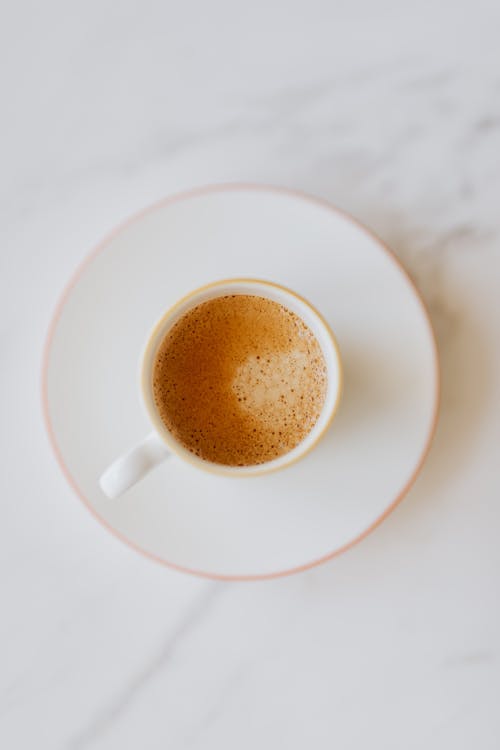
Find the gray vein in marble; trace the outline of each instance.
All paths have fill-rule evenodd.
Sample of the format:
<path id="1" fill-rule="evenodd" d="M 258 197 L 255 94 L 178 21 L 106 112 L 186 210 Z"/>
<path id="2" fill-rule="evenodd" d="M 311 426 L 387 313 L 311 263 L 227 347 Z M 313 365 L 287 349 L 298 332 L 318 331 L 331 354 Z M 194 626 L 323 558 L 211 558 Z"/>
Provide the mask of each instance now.
<path id="1" fill-rule="evenodd" d="M 202 147 L 214 141 L 218 141 L 228 137 L 254 131 L 257 126 L 245 119 L 237 117 L 197 131 L 186 129 L 169 133 L 163 128 L 159 134 L 150 136 L 128 152 L 126 157 L 119 155 L 115 157 L 99 158 L 92 160 L 86 160 L 84 164 L 75 164 L 68 170 L 53 173 L 49 184 L 44 176 L 33 180 L 18 189 L 15 200 L 8 207 L 9 220 L 12 224 L 39 208 L 40 195 L 49 187 L 49 204 L 51 195 L 55 200 L 61 200 L 61 190 L 75 190 L 81 188 L 99 176 L 132 177 L 146 166 L 153 163 L 163 163 L 170 158 L 180 155 L 189 149 Z M 4 200 L 10 200 L 7 195 Z"/>
<path id="2" fill-rule="evenodd" d="M 109 730 L 120 718 L 146 686 L 153 680 L 171 660 L 179 644 L 190 635 L 191 631 L 197 627 L 209 610 L 214 600 L 223 591 L 223 584 L 219 583 L 208 584 L 185 613 L 173 631 L 169 633 L 160 651 L 144 665 L 141 671 L 134 675 L 115 698 L 95 716 L 84 729 L 64 743 L 65 750 L 84 750 Z"/>
<path id="3" fill-rule="evenodd" d="M 194 147 L 202 147 L 231 136 L 254 134 L 284 123 L 291 127 L 295 118 L 312 106 L 339 89 L 371 84 L 374 80 L 407 75 L 411 60 L 401 60 L 395 66 L 394 62 L 369 68 L 363 67 L 353 72 L 322 80 L 311 81 L 300 86 L 287 87 L 257 98 L 245 97 L 244 103 L 250 108 L 244 115 L 234 116 L 196 130 L 191 127 L 169 133 L 165 127 L 155 134 L 149 133 L 147 139 L 130 149 L 126 159 L 122 155 L 85 160 L 84 164 L 74 164 L 67 172 L 52 171 L 50 186 L 56 188 L 56 198 L 60 198 L 59 188 L 75 188 L 100 174 L 131 176 L 148 164 L 162 162 L 173 156 L 177 156 Z M 47 187 L 46 178 L 33 179 L 18 190 L 18 197 L 22 196 L 22 211 L 11 206 L 10 211 L 23 214 L 33 209 L 40 195 Z M 348 128 L 347 124 L 342 120 L 328 123 L 328 131 Z M 449 74 L 445 71 L 426 78 L 439 79 L 444 84 Z"/>
<path id="4" fill-rule="evenodd" d="M 470 651 L 450 655 L 443 660 L 442 665 L 445 669 L 465 668 L 483 665 L 492 665 L 495 661 L 495 655 L 491 650 L 481 649 Z"/>
<path id="5" fill-rule="evenodd" d="M 242 682 L 246 665 L 240 664 L 237 668 L 233 670 L 224 684 L 217 694 L 210 707 L 197 725 L 195 725 L 181 746 L 187 750 L 201 740 L 203 745 L 203 735 L 216 721 L 222 713 L 223 709 L 227 704 L 227 700 L 234 692 Z"/>
<path id="6" fill-rule="evenodd" d="M 400 88 L 407 89 L 423 89 L 427 90 L 431 88 L 440 88 L 447 85 L 456 78 L 456 74 L 450 70 L 443 70 L 438 72 L 427 74 L 422 74 L 404 81 L 403 81 Z"/>
<path id="7" fill-rule="evenodd" d="M 406 73 L 407 65 L 411 64 L 411 61 L 402 61 L 398 64 L 382 65 L 371 68 L 361 68 L 357 71 L 320 80 L 313 81 L 297 86 L 289 86 L 259 97 L 246 99 L 246 102 L 252 104 L 252 111 L 256 108 L 265 110 L 267 116 L 274 115 L 274 122 L 280 122 L 299 115 L 311 105 L 340 90 L 350 89 L 355 83 L 358 87 L 371 85 L 375 80 L 397 76 Z"/>
<path id="8" fill-rule="evenodd" d="M 500 117 L 492 115 L 486 115 L 478 120 L 475 124 L 475 130 L 481 133 L 484 133 L 489 131 L 496 130 L 500 128 Z"/>

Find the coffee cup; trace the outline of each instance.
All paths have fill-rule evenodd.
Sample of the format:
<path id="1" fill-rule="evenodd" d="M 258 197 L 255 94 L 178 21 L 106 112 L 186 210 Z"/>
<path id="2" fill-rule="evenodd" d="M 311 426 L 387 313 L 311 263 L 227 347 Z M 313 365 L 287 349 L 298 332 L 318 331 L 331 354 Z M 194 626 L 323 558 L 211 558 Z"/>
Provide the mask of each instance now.
<path id="1" fill-rule="evenodd" d="M 309 302 L 294 292 L 273 282 L 243 278 L 213 282 L 186 295 L 165 313 L 154 327 L 145 346 L 141 367 L 142 398 L 152 429 L 149 435 L 106 469 L 99 480 L 102 491 L 109 498 L 117 498 L 172 454 L 196 468 L 231 477 L 256 476 L 288 467 L 311 451 L 328 429 L 339 404 L 342 382 L 341 360 L 337 343 L 328 324 Z"/>

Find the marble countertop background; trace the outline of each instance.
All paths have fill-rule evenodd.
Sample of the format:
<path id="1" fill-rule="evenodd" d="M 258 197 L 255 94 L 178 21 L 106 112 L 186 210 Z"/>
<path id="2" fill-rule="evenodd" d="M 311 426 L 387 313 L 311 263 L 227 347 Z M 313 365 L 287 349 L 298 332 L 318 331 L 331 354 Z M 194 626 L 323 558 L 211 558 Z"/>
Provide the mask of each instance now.
<path id="1" fill-rule="evenodd" d="M 398 2 L 361 0 L 236 2 L 106 0 L 71 3 L 47 1 L 5 5 L 0 33 L 2 98 L 0 296 L 1 405 L 0 642 L 0 747 L 6 750 L 249 750 L 255 748 L 371 750 L 497 750 L 500 745 L 500 477 L 500 295 L 500 7 L 497 2 Z M 301 189 L 333 201 L 375 230 L 404 261 L 427 301 L 439 339 L 443 379 L 442 413 L 434 445 L 423 472 L 404 502 L 372 535 L 345 555 L 304 574 L 265 583 L 229 584 L 204 581 L 172 572 L 143 559 L 107 534 L 72 495 L 51 454 L 41 419 L 39 380 L 43 341 L 58 295 L 77 264 L 101 236 L 129 214 L 167 194 L 196 185 L 230 180 L 272 183 Z"/>

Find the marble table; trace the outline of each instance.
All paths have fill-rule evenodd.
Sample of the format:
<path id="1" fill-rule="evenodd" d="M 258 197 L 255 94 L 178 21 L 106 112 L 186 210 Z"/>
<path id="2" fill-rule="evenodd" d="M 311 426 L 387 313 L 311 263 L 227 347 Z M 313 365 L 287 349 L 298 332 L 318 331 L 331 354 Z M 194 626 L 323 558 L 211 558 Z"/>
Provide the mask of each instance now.
<path id="1" fill-rule="evenodd" d="M 500 745 L 500 543 L 500 387 L 500 210 L 500 6 L 494 2 L 291 1 L 241 2 L 49 2 L 6 6 L 2 26 L 2 99 L 1 386 L 0 747 L 10 750 L 248 750 L 258 748 L 370 750 L 496 750 Z M 284 185 L 325 197 L 359 218 L 390 244 L 406 265 L 427 302 L 439 339 L 443 381 L 441 418 L 432 451 L 417 483 L 397 510 L 361 544 L 326 565 L 293 577 L 260 583 L 232 584 L 193 579 L 145 560 L 106 533 L 71 493 L 52 456 L 41 418 L 39 379 L 43 341 L 58 295 L 77 264 L 101 236 L 129 214 L 167 194 L 196 185 L 235 180 Z"/>

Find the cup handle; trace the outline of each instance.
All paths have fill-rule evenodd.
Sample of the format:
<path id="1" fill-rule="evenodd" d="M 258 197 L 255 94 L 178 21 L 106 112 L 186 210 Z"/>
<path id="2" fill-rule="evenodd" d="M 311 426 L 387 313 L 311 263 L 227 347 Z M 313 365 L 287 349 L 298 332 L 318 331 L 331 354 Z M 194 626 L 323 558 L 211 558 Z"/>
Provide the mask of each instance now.
<path id="1" fill-rule="evenodd" d="M 106 496 L 111 499 L 117 498 L 141 479 L 152 469 L 166 459 L 170 454 L 164 443 L 154 431 L 127 453 L 115 460 L 104 472 L 99 480 L 100 487 Z"/>

